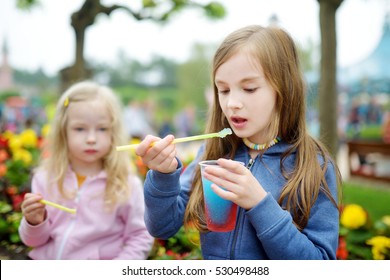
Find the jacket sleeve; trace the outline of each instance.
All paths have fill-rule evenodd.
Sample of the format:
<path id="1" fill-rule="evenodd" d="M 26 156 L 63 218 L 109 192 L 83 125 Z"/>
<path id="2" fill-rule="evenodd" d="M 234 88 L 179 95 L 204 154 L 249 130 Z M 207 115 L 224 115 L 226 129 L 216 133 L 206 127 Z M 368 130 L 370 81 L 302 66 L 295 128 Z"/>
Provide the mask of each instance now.
<path id="1" fill-rule="evenodd" d="M 184 170 L 181 162 L 178 158 L 179 164 L 178 168 L 174 173 L 166 174 L 150 170 L 147 175 L 144 188 L 146 209 L 145 214 L 145 219 L 146 225 L 150 233 L 155 237 L 163 239 L 167 239 L 176 234 L 183 224 L 185 210 L 188 202 L 194 171 L 198 161 L 198 157 Z M 199 156 L 202 150 L 200 149 L 197 156 Z"/>
<path id="2" fill-rule="evenodd" d="M 258 237 L 270 259 L 335 259 L 338 243 L 339 221 L 339 211 L 337 206 L 321 191 L 317 200 L 311 210 L 309 220 L 307 225 L 301 233 L 293 224 L 292 217 L 288 211 L 282 209 L 274 198 L 269 194 L 255 207 L 250 210 L 246 213 L 255 229 Z M 334 166 L 330 163 L 327 170 L 326 179 L 332 195 L 337 203 L 337 184 Z"/>
<path id="3" fill-rule="evenodd" d="M 50 235 L 50 222 L 47 216 L 44 221 L 40 224 L 34 226 L 29 224 L 25 218 L 23 217 L 20 224 L 19 229 L 19 233 L 20 237 L 24 244 L 30 247 L 35 247 L 40 246 L 48 242 Z M 41 180 L 39 179 L 44 176 L 42 172 L 38 171 L 32 178 L 31 193 L 39 193 L 45 196 L 45 190 Z"/>
<path id="4" fill-rule="evenodd" d="M 126 207 L 122 207 L 121 212 L 121 216 L 125 224 L 124 238 L 122 252 L 114 259 L 143 260 L 147 258 L 154 242 L 154 238 L 147 231 L 144 220 L 144 199 L 141 181 L 137 177 L 137 180 L 133 180 L 132 189 L 130 200 Z"/>

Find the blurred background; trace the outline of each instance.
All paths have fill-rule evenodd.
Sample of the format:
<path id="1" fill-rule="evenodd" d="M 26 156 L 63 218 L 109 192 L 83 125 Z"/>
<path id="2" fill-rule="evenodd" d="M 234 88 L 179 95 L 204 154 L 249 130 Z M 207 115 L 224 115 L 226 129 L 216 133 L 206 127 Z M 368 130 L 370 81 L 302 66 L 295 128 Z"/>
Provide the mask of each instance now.
<path id="1" fill-rule="evenodd" d="M 148 134 L 164 136 L 170 132 L 179 137 L 202 133 L 210 100 L 210 64 L 215 49 L 225 36 L 236 29 L 249 24 L 277 25 L 287 30 L 297 42 L 307 84 L 307 116 L 309 132 L 323 141 L 337 160 L 343 179 L 342 215 L 338 259 L 371 259 L 390 258 L 390 4 L 390 0 L 303 0 L 299 1 L 273 0 L 212 1 L 208 0 L 83 0 L 61 1 L 37 0 L 2 0 L 0 4 L 0 245 L 0 259 L 23 259 L 27 250 L 21 243 L 16 230 L 21 217 L 20 206 L 24 193 L 29 191 L 31 170 L 36 164 L 55 109 L 55 103 L 62 92 L 74 82 L 85 79 L 91 79 L 114 88 L 124 104 L 123 117 L 128 125 L 129 141 L 138 141 Z M 157 259 L 200 258 L 197 233 L 180 231 L 177 236 L 167 241 L 158 240 L 150 258 Z M 178 144 L 179 154 L 185 165 L 192 160 L 200 143 Z M 145 176 L 146 169 L 133 154 L 134 166 L 141 176 Z"/>

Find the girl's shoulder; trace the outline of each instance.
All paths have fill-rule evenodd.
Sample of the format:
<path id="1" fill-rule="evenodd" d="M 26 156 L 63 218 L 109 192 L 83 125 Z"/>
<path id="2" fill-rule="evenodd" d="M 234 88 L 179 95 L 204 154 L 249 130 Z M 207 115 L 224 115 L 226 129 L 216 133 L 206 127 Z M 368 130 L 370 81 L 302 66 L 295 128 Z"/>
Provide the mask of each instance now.
<path id="1" fill-rule="evenodd" d="M 32 179 L 38 181 L 46 180 L 48 175 L 48 172 L 42 167 L 38 167 L 34 169 L 33 168 L 32 175 Z"/>
<path id="2" fill-rule="evenodd" d="M 130 191 L 131 194 L 129 195 L 134 196 L 132 195 L 138 196 L 143 195 L 143 182 L 139 176 L 135 174 L 129 174 L 128 177 L 128 184 Z"/>
<path id="3" fill-rule="evenodd" d="M 128 176 L 128 182 L 130 186 L 134 186 L 141 187 L 143 186 L 143 183 L 141 179 L 138 175 L 130 173 Z"/>

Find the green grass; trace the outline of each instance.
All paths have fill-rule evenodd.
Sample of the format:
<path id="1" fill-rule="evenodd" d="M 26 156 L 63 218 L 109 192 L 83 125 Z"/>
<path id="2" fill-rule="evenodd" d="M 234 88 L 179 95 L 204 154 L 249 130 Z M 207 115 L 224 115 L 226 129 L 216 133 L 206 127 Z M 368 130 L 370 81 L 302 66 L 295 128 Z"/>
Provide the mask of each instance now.
<path id="1" fill-rule="evenodd" d="M 347 204 L 351 203 L 358 204 L 365 208 L 372 220 L 377 220 L 386 215 L 390 215 L 390 185 L 383 187 L 378 187 L 373 184 L 365 183 L 345 182 L 343 185 L 343 204 Z"/>
<path id="2" fill-rule="evenodd" d="M 365 140 L 378 140 L 382 139 L 382 126 L 380 125 L 363 125 L 359 134 L 358 139 Z M 352 129 L 348 129 L 347 134 L 348 137 L 352 139 L 353 137 L 354 132 Z"/>

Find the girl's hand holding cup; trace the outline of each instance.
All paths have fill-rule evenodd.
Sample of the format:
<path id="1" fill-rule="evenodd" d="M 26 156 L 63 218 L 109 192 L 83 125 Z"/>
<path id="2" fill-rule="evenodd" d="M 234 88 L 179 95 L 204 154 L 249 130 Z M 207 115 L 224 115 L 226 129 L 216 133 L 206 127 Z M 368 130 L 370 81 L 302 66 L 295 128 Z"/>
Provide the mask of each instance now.
<path id="1" fill-rule="evenodd" d="M 259 182 L 245 166 L 236 161 L 221 158 L 217 161 L 220 168 L 206 169 L 206 178 L 216 184 L 211 187 L 215 193 L 224 199 L 232 201 L 244 209 L 249 210 L 258 204 L 267 194 Z M 219 187 L 218 186 L 224 187 L 223 189 Z"/>

